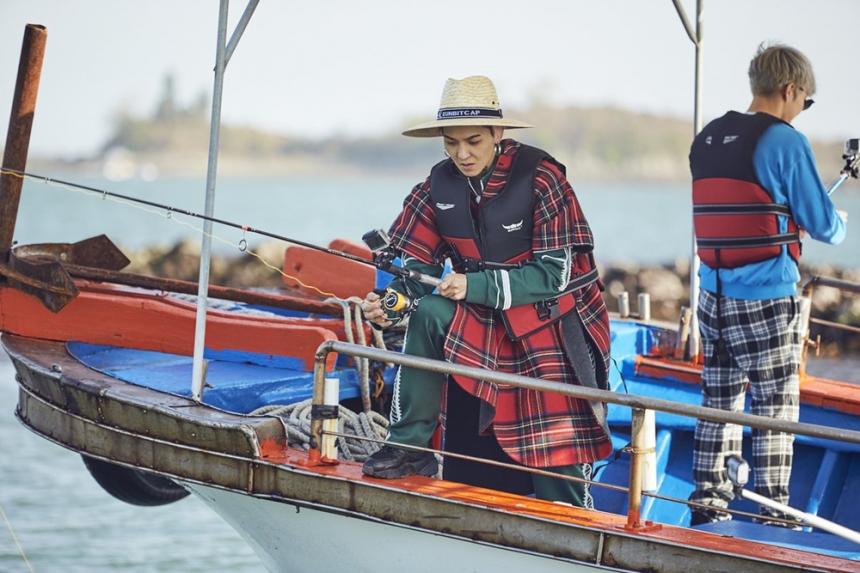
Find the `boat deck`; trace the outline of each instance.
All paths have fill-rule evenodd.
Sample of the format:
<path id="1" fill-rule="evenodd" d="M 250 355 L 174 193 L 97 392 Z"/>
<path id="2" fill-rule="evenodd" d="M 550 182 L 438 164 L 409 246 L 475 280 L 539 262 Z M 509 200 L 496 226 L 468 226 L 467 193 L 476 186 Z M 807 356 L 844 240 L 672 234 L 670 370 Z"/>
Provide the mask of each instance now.
<path id="1" fill-rule="evenodd" d="M 453 537 L 529 552 L 535 552 L 574 562 L 630 570 L 689 571 L 699 567 L 705 557 L 719 571 L 765 571 L 776 570 L 860 571 L 860 562 L 824 553 L 827 547 L 804 551 L 667 524 L 656 530 L 627 530 L 625 517 L 602 511 L 587 510 L 444 480 L 416 477 L 397 480 L 381 480 L 363 476 L 358 463 L 342 462 L 335 465 L 309 465 L 307 452 L 284 447 L 283 427 L 270 417 L 250 417 L 221 412 L 184 398 L 125 383 L 87 368 L 66 352 L 65 344 L 4 335 L 2 341 L 18 369 L 21 389 L 18 416 L 31 429 L 53 441 L 80 452 L 187 481 L 354 518 L 390 523 Z"/>

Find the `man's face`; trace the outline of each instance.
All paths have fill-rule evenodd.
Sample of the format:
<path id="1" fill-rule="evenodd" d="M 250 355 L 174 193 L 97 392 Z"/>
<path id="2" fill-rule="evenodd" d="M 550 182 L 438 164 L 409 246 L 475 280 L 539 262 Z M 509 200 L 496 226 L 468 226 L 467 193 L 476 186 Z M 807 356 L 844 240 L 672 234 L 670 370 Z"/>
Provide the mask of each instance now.
<path id="1" fill-rule="evenodd" d="M 495 133 L 493 128 L 480 126 L 458 126 L 444 128 L 443 133 L 444 148 L 460 172 L 467 177 L 473 177 L 479 175 L 490 166 L 494 158 L 495 152 L 494 146 L 501 139 L 501 129 L 497 127 Z"/>

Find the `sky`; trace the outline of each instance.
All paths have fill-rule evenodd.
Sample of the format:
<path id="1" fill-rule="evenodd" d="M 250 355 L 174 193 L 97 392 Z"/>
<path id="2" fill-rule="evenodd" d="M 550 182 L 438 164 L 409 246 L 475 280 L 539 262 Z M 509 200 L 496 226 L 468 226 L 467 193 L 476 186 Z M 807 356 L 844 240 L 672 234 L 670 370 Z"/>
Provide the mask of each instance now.
<path id="1" fill-rule="evenodd" d="M 532 0 L 528 2 L 473 0 L 306 1 L 262 0 L 227 69 L 223 108 L 223 120 L 309 137 L 372 135 L 400 132 L 408 118 L 429 120 L 435 113 L 445 79 L 483 73 L 495 80 L 503 107 L 523 107 L 536 98 L 559 105 L 609 105 L 691 119 L 693 111 L 694 51 L 670 0 Z M 77 0 L 0 0 L 0 132 L 4 140 L 25 23 L 38 23 L 48 27 L 47 48 L 31 143 L 32 154 L 78 156 L 94 152 L 109 134 L 110 121 L 121 109 L 146 114 L 155 106 L 166 73 L 174 74 L 179 102 L 186 103 L 212 87 L 218 5 L 217 0 Z M 760 41 L 782 41 L 802 49 L 812 60 L 818 81 L 817 105 L 797 119 L 794 125 L 814 138 L 841 139 L 860 136 L 860 79 L 856 30 L 860 17 L 859 0 L 705 0 L 703 112 L 707 121 L 729 109 L 745 109 L 750 100 L 746 68 Z M 246 6 L 246 1 L 231 2 L 230 32 Z M 694 18 L 695 2 L 682 0 L 689 17 Z"/>

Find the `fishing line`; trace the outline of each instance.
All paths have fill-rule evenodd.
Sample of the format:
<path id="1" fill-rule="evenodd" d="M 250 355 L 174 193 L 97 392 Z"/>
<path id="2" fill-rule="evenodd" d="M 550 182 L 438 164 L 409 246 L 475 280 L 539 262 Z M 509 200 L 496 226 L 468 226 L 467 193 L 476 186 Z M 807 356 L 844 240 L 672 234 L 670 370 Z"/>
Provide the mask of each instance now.
<path id="1" fill-rule="evenodd" d="M 34 569 L 28 559 L 25 552 L 16 535 L 11 523 L 1 505 L 0 506 L 0 515 L 3 519 L 20 554 L 28 569 L 31 573 L 35 573 Z"/>
<path id="2" fill-rule="evenodd" d="M 95 198 L 95 194 L 100 195 L 102 199 L 136 209 L 149 214 L 164 218 L 203 234 L 221 243 L 235 248 L 256 258 L 265 266 L 285 277 L 296 282 L 303 287 L 310 289 L 326 297 L 340 298 L 335 294 L 321 289 L 303 282 L 300 278 L 287 274 L 281 269 L 273 265 L 247 246 L 246 233 L 251 232 L 268 236 L 290 243 L 307 246 L 301 242 L 254 229 L 248 226 L 222 221 L 180 209 L 107 191 L 76 184 L 65 181 L 8 169 L 0 168 L 0 173 L 8 174 L 22 179 L 29 178 L 41 181 L 48 185 L 63 188 Z M 243 230 L 243 237 L 238 244 L 213 233 L 208 233 L 202 228 L 173 216 L 175 213 L 220 223 Z M 154 206 L 164 210 L 164 212 L 148 208 L 144 205 Z M 358 261 L 373 266 L 369 261 L 355 257 Z M 320 247 L 313 246 L 319 250 L 327 250 Z"/>
<path id="3" fill-rule="evenodd" d="M 208 221 L 241 230 L 248 233 L 252 233 L 330 254 L 364 264 L 375 268 L 374 263 L 358 256 L 313 244 L 249 226 L 205 215 L 184 209 L 122 194 L 45 176 L 7 168 L 0 168 L 0 173 L 4 173 L 18 177 L 22 179 L 28 178 L 41 181 L 50 185 L 56 185 L 94 194 L 100 195 L 104 198 L 110 197 L 165 210 L 169 213 L 178 213 L 190 217 Z"/>

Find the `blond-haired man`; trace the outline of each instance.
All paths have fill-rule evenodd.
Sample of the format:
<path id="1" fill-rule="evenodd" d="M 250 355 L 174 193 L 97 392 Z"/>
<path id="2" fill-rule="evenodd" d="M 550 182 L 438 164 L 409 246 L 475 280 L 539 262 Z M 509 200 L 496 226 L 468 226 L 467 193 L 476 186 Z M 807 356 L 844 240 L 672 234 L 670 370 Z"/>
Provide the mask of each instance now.
<path id="1" fill-rule="evenodd" d="M 808 140 L 789 123 L 812 104 L 816 85 L 811 63 L 800 51 L 785 45 L 760 46 L 748 69 L 753 99 L 746 113 L 731 111 L 707 125 L 693 142 L 690 157 L 692 175 L 695 230 L 701 262 L 701 290 L 698 313 L 705 362 L 702 384 L 704 406 L 742 412 L 748 382 L 755 414 L 796 422 L 799 410 L 800 321 L 794 296 L 799 278 L 800 241 L 803 230 L 814 239 L 836 245 L 845 237 L 845 221 L 839 216 L 820 179 Z M 689 499 L 714 507 L 711 511 L 692 506 L 692 525 L 731 518 L 723 511 L 733 496 L 724 468 L 726 456 L 741 453 L 742 435 L 739 426 L 699 420 L 695 433 L 693 473 L 696 488 Z M 788 503 L 794 436 L 782 433 L 753 430 L 754 487 L 758 493 L 782 503 Z M 762 507 L 765 522 L 769 516 L 785 516 Z"/>

